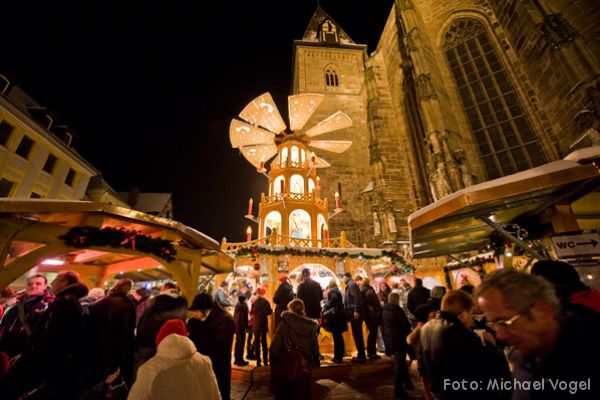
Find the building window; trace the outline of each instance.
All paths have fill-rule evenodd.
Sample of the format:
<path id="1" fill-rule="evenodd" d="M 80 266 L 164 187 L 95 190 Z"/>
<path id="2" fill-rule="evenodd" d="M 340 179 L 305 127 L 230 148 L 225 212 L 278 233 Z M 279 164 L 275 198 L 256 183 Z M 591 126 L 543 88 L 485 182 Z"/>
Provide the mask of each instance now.
<path id="1" fill-rule="evenodd" d="M 53 171 L 57 161 L 57 157 L 51 154 L 49 154 L 47 159 L 43 167 L 43 170 L 48 173 L 52 175 Z"/>
<path id="2" fill-rule="evenodd" d="M 26 159 L 28 159 L 31 153 L 34 143 L 32 139 L 25 135 L 22 139 L 20 143 L 15 152 L 22 157 Z"/>
<path id="3" fill-rule="evenodd" d="M 32 192 L 30 195 L 30 198 L 34 198 L 38 199 L 43 197 L 42 195 L 36 192 Z"/>
<path id="4" fill-rule="evenodd" d="M 73 187 L 76 175 L 76 171 L 71 168 L 70 168 L 65 180 L 65 183 L 69 186 Z"/>
<path id="5" fill-rule="evenodd" d="M 331 67 L 327 67 L 325 70 L 325 80 L 326 86 L 331 87 L 338 87 L 339 85 L 338 76 L 334 69 Z"/>
<path id="6" fill-rule="evenodd" d="M 518 97 L 514 86 L 501 60 L 482 23 L 474 19 L 466 18 L 455 21 L 445 34 L 444 50 L 461 98 L 489 179 L 493 179 L 540 165 L 549 162 Z"/>
<path id="7" fill-rule="evenodd" d="M 11 181 L 1 177 L 0 182 L 0 197 L 9 197 L 14 186 L 14 182 Z"/>
<path id="8" fill-rule="evenodd" d="M 8 142 L 11 136 L 11 135 L 15 128 L 10 124 L 5 121 L 1 121 L 0 124 L 0 145 L 7 147 Z"/>
<path id="9" fill-rule="evenodd" d="M 322 42 L 333 43 L 338 43 L 338 34 L 336 25 L 332 21 L 328 19 L 320 26 L 320 38 Z"/>

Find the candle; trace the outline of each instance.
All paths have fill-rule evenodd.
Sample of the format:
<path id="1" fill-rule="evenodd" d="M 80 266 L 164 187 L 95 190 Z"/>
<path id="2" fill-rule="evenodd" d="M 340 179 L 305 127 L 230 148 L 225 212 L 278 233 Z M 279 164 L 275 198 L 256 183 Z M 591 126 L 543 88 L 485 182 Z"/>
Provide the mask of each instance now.
<path id="1" fill-rule="evenodd" d="M 264 160 L 264 156 L 262 156 L 260 161 L 260 165 L 259 169 L 262 170 L 264 169 L 265 162 Z"/>
<path id="2" fill-rule="evenodd" d="M 314 164 L 316 160 L 316 156 L 314 152 L 311 152 L 311 160 Z"/>
<path id="3" fill-rule="evenodd" d="M 325 223 L 323 226 L 323 238 L 326 242 L 328 239 L 328 225 Z"/>
<path id="4" fill-rule="evenodd" d="M 316 179 L 316 188 L 319 189 L 320 189 L 320 177 L 317 176 Z"/>
<path id="5" fill-rule="evenodd" d="M 249 225 L 246 231 L 247 236 L 246 237 L 246 241 L 249 242 L 251 241 L 252 231 L 252 229 Z"/>
<path id="6" fill-rule="evenodd" d="M 283 194 L 285 191 L 285 180 L 282 179 L 280 182 L 280 192 Z"/>
<path id="7" fill-rule="evenodd" d="M 250 197 L 248 204 L 248 211 L 247 215 L 253 215 L 252 212 L 253 203 L 253 199 L 251 198 Z"/>
<path id="8" fill-rule="evenodd" d="M 335 192 L 335 199 L 336 209 L 340 209 L 340 197 L 338 192 Z"/>

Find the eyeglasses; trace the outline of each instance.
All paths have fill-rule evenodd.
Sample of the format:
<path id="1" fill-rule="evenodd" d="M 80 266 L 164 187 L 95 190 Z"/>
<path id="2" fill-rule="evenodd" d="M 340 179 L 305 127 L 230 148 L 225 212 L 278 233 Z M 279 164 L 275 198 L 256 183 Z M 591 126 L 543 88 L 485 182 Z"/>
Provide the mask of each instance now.
<path id="1" fill-rule="evenodd" d="M 519 313 L 507 320 L 500 320 L 487 322 L 486 325 L 487 326 L 491 329 L 495 331 L 500 327 L 505 328 L 510 328 L 523 314 Z"/>

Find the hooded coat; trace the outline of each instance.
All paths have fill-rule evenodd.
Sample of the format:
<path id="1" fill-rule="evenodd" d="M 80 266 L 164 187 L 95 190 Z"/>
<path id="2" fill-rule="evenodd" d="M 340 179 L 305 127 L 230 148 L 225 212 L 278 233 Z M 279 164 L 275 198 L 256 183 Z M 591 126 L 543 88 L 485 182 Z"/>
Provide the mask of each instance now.
<path id="1" fill-rule="evenodd" d="M 275 366 L 279 356 L 286 346 L 289 335 L 291 331 L 292 340 L 300 352 L 313 368 L 320 365 L 317 337 L 316 332 L 318 328 L 317 322 L 305 316 L 288 311 L 281 313 L 281 320 L 271 344 L 270 353 L 270 363 Z"/>
<path id="2" fill-rule="evenodd" d="M 136 381 L 129 392 L 128 400 L 167 400 L 171 399 L 186 400 L 221 400 L 215 375 L 209 357 L 202 355 L 196 351 L 196 347 L 189 338 L 176 334 L 170 334 L 158 346 L 156 355 L 150 359 L 139 368 Z"/>
<path id="3" fill-rule="evenodd" d="M 274 294 L 273 298 L 273 302 L 276 306 L 274 312 L 274 326 L 277 327 L 282 312 L 286 311 L 288 306 L 289 302 L 293 300 L 295 296 L 294 294 L 292 285 L 286 281 L 280 284 L 277 288 Z"/>

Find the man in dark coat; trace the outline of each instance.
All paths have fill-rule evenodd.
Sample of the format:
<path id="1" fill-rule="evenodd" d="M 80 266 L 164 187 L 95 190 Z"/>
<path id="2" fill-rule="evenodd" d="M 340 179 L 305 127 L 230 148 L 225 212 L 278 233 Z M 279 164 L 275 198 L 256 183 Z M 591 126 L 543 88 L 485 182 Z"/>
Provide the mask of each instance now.
<path id="1" fill-rule="evenodd" d="M 23 352 L 38 321 L 54 299 L 54 295 L 48 292 L 47 287 L 47 279 L 42 275 L 33 275 L 28 278 L 24 295 L 19 297 L 16 304 L 7 310 L 0 325 L 0 350 L 6 353 L 9 358 L 15 357 Z"/>
<path id="2" fill-rule="evenodd" d="M 181 296 L 173 283 L 166 283 L 161 287 L 159 295 L 150 298 L 146 303 L 144 312 L 138 323 L 135 343 L 136 347 L 134 365 L 134 377 L 137 370 L 143 363 L 155 355 L 156 351 L 156 335 L 165 322 L 171 319 L 179 319 L 185 322 L 188 305 L 186 298 Z"/>
<path id="3" fill-rule="evenodd" d="M 366 358 L 363 334 L 362 327 L 364 315 L 364 310 L 362 298 L 362 295 L 358 286 L 352 278 L 349 272 L 344 272 L 343 279 L 346 285 L 345 296 L 345 309 L 347 318 L 350 322 L 352 331 L 352 335 L 354 340 L 357 351 L 357 356 L 351 359 L 352 362 L 361 363 L 366 363 Z"/>
<path id="4" fill-rule="evenodd" d="M 240 366 L 245 366 L 249 364 L 248 361 L 244 361 L 244 348 L 246 335 L 246 331 L 248 328 L 248 318 L 249 310 L 246 302 L 246 298 L 242 293 L 238 297 L 238 301 L 235 307 L 233 318 L 234 318 L 236 335 L 235 337 L 234 364 Z"/>
<path id="5" fill-rule="evenodd" d="M 56 294 L 56 298 L 43 315 L 33 331 L 29 345 L 2 383 L 0 390 L 3 399 L 12 400 L 35 388 L 40 388 L 39 397 L 48 400 L 58 399 L 62 400 L 75 399 L 77 392 L 77 382 L 81 360 L 81 340 L 82 310 L 79 300 L 87 294 L 88 290 L 80 281 L 78 273 L 71 271 L 62 271 L 52 283 L 52 290 Z"/>
<path id="6" fill-rule="evenodd" d="M 321 306 L 321 302 L 323 299 L 323 291 L 319 283 L 311 279 L 310 275 L 310 271 L 307 267 L 302 270 L 302 280 L 297 289 L 297 297 L 303 301 L 305 306 L 306 314 L 309 317 L 317 320 L 320 318 Z"/>
<path id="7" fill-rule="evenodd" d="M 508 365 L 503 354 L 496 350 L 494 336 L 484 333 L 485 345 L 479 336 L 470 329 L 473 322 L 472 316 L 473 300 L 468 294 L 460 290 L 450 290 L 442 300 L 440 316 L 428 322 L 422 327 L 420 335 L 419 361 L 423 360 L 423 367 L 430 381 L 432 393 L 442 400 L 452 399 L 495 399 L 502 398 L 506 394 L 499 390 L 493 390 L 494 386 L 488 386 L 496 380 L 509 379 Z M 475 391 L 470 385 L 459 385 L 463 380 L 480 384 Z"/>
<path id="8" fill-rule="evenodd" d="M 323 307 L 324 328 L 332 333 L 334 344 L 334 356 L 331 362 L 338 363 L 342 363 L 345 352 L 345 345 L 343 336 L 343 332 L 347 330 L 347 325 L 343 302 L 342 294 L 339 290 L 335 279 L 332 278 L 328 286 L 327 300 Z"/>
<path id="9" fill-rule="evenodd" d="M 276 330 L 277 326 L 279 322 L 279 318 L 282 312 L 287 310 L 287 307 L 290 301 L 294 299 L 294 294 L 292 286 L 288 281 L 287 276 L 283 275 L 280 278 L 280 284 L 277 288 L 274 294 L 273 298 L 273 302 L 276 306 L 274 312 L 274 329 Z"/>
<path id="10" fill-rule="evenodd" d="M 394 358 L 395 363 L 394 390 L 395 397 L 399 399 L 407 397 L 405 390 L 411 390 L 413 386 L 409 375 L 406 361 L 407 347 L 406 339 L 411 330 L 411 326 L 403 310 L 399 304 L 401 296 L 397 293 L 390 293 L 388 297 L 388 301 L 383 308 L 383 312 L 382 334 L 385 345 L 386 353 Z"/>
<path id="11" fill-rule="evenodd" d="M 90 309 L 90 313 L 86 321 L 86 337 L 88 338 L 86 363 L 87 369 L 84 380 L 84 386 L 94 386 L 119 369 L 126 382 L 131 386 L 133 369 L 134 345 L 134 336 L 136 313 L 134 302 L 128 295 L 134 282 L 129 279 L 120 279 L 112 289 L 109 295 L 96 303 Z"/>
<path id="12" fill-rule="evenodd" d="M 374 289 L 370 284 L 370 280 L 368 278 L 364 278 L 360 289 L 363 299 L 363 306 L 365 311 L 364 318 L 368 331 L 367 344 L 367 354 L 370 359 L 378 359 L 382 358 L 377 354 L 376 344 L 377 342 L 378 328 L 381 323 L 382 309 L 379 299 Z"/>
<path id="13" fill-rule="evenodd" d="M 407 299 L 407 307 L 409 312 L 414 315 L 415 310 L 418 306 L 427 302 L 430 297 L 430 290 L 424 287 L 421 278 L 415 278 L 415 286 L 408 292 Z"/>
<path id="14" fill-rule="evenodd" d="M 265 366 L 268 365 L 268 349 L 267 344 L 268 322 L 268 316 L 273 313 L 270 303 L 265 298 L 265 289 L 260 287 L 257 291 L 257 297 L 254 302 L 253 307 L 254 321 L 253 325 L 254 343 L 254 354 L 256 358 L 257 366 L 261 366 L 261 345 L 262 347 L 262 353 Z"/>
<path id="15" fill-rule="evenodd" d="M 189 332 L 189 337 L 194 343 L 198 351 L 202 354 L 206 355 L 211 359 L 213 370 L 217 380 L 220 393 L 223 400 L 230 400 L 231 358 L 233 339 L 235 332 L 235 323 L 231 315 L 219 306 L 213 303 L 212 297 L 206 293 L 199 293 L 194 299 L 190 308 L 191 317 L 188 321 L 187 325 Z"/>

